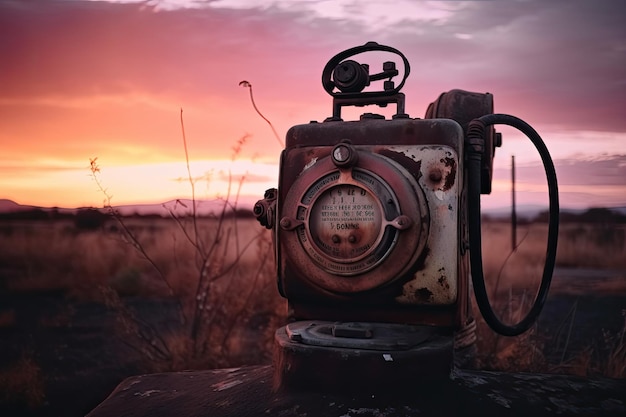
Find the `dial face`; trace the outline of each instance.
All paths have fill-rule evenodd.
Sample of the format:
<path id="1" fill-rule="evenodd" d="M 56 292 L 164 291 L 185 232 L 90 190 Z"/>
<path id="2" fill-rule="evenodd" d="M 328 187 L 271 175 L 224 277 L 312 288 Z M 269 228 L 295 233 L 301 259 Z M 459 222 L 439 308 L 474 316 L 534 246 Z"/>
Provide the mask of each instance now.
<path id="1" fill-rule="evenodd" d="M 428 210 L 412 175 L 383 156 L 364 151 L 348 156 L 348 165 L 339 165 L 344 158 L 343 149 L 339 146 L 306 169 L 290 184 L 279 207 L 280 219 L 277 237 L 280 247 L 281 280 L 305 280 L 309 286 L 337 293 L 357 293 L 379 287 L 406 274 L 422 253 L 428 234 Z M 306 159 L 311 157 L 310 151 L 297 149 L 295 153 L 306 152 Z"/>
<path id="2" fill-rule="evenodd" d="M 364 188 L 353 184 L 337 184 L 323 191 L 314 202 L 309 216 L 309 228 L 312 240 L 320 251 L 326 255 L 339 261 L 351 261 L 366 255 L 377 247 L 377 243 L 381 238 L 383 219 L 384 215 L 377 199 L 371 192 Z"/>

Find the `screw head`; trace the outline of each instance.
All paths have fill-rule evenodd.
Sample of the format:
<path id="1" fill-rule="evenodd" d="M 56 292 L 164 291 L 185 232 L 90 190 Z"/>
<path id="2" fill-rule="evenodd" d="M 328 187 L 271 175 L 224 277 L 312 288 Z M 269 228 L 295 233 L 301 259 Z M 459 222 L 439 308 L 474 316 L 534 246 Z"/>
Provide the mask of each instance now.
<path id="1" fill-rule="evenodd" d="M 337 162 L 342 163 L 347 161 L 350 157 L 351 151 L 349 147 L 345 145 L 339 145 L 334 149 L 333 153 L 333 157 Z"/>
<path id="2" fill-rule="evenodd" d="M 441 181 L 442 179 L 442 174 L 441 170 L 437 169 L 433 170 L 429 173 L 429 179 L 434 182 L 437 183 Z"/>

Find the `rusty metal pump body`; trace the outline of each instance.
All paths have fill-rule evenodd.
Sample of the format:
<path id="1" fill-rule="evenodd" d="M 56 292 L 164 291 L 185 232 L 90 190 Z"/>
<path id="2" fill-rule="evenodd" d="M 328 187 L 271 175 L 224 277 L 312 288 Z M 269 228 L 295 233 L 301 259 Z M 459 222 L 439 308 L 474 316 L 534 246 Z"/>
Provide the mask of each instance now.
<path id="1" fill-rule="evenodd" d="M 400 91 L 411 71 L 407 58 L 396 49 L 371 42 L 336 54 L 322 71 L 322 86 L 333 98 L 333 113 L 323 123 L 313 122 L 292 127 L 286 135 L 286 145 L 281 155 L 278 189 L 269 189 L 253 210 L 262 225 L 273 230 L 279 291 L 289 302 L 289 323 L 276 332 L 275 385 L 279 387 L 299 385 L 302 381 L 317 382 L 318 387 L 366 386 L 390 379 L 401 384 L 447 376 L 454 362 L 471 351 L 475 338 L 475 322 L 472 318 L 469 297 L 470 263 L 479 306 L 491 326 L 502 334 L 514 335 L 524 331 L 535 320 L 546 296 L 553 263 L 547 262 L 540 292 L 532 312 L 519 326 L 504 326 L 494 315 L 485 292 L 480 251 L 480 194 L 490 194 L 495 150 L 501 143 L 501 135 L 494 130 L 493 124 L 510 124 L 527 134 L 547 162 L 551 162 L 540 137 L 524 121 L 508 115 L 493 115 L 493 95 L 451 89 L 428 106 L 425 119 L 411 118 L 405 111 L 405 96 Z M 383 62 L 383 72 L 370 75 L 370 66 L 347 58 L 367 51 L 390 52 L 403 58 L 403 78 L 397 87 L 391 79 L 400 74 L 394 62 Z M 390 120 L 379 114 L 363 113 L 358 121 L 343 121 L 341 107 L 396 104 L 396 113 Z M 551 210 L 558 219 L 557 178 L 547 169 L 551 198 Z M 365 367 L 376 374 L 356 385 L 352 375 Z M 552 228 L 548 245 L 551 260 L 555 256 L 557 226 Z M 386 80 L 382 91 L 363 91 L 373 81 Z M 319 372 L 318 362 L 332 364 L 333 372 Z"/>

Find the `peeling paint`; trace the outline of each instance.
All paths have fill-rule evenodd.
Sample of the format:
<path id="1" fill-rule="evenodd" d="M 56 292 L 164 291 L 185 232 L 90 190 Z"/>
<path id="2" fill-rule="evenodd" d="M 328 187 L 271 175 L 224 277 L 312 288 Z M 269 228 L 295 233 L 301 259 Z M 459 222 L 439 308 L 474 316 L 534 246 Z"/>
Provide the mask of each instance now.
<path id="1" fill-rule="evenodd" d="M 511 401 L 507 399 L 498 393 L 490 393 L 486 395 L 493 400 L 493 401 L 502 406 L 506 408 L 511 408 Z"/>
<path id="2" fill-rule="evenodd" d="M 472 376 L 463 375 L 463 378 L 466 385 L 471 388 L 482 385 L 488 384 L 488 381 L 482 377 Z M 459 375 L 454 374 L 451 376 L 456 377 Z"/>
<path id="3" fill-rule="evenodd" d="M 402 294 L 395 299 L 402 304 L 418 304 L 449 305 L 456 302 L 457 292 L 459 244 L 458 239 L 459 222 L 458 218 L 459 196 L 463 180 L 457 152 L 452 147 L 436 145 L 438 146 L 420 146 L 419 152 L 415 152 L 415 148 L 408 146 L 390 146 L 389 150 L 401 153 L 420 163 L 420 173 L 417 177 L 420 186 L 424 192 L 428 206 L 430 217 L 430 226 L 427 244 L 429 252 L 423 263 L 423 267 L 416 272 L 413 278 L 404 284 Z M 445 267 L 445 273 L 440 272 Z"/>
<path id="4" fill-rule="evenodd" d="M 133 386 L 137 384 L 141 383 L 141 379 L 138 378 L 129 383 L 127 386 L 122 389 L 125 391 L 126 391 L 132 387 Z"/>
<path id="5" fill-rule="evenodd" d="M 229 368 L 224 368 L 213 371 L 220 374 L 234 373 L 243 368 L 240 367 L 233 367 Z M 190 375 L 190 378 L 194 376 L 192 375 Z"/>
<path id="6" fill-rule="evenodd" d="M 349 408 L 348 413 L 341 416 L 339 417 L 351 417 L 360 415 L 377 416 L 387 416 L 387 413 L 383 414 L 383 413 L 384 412 L 377 408 L 376 409 L 366 408 Z"/>
<path id="7" fill-rule="evenodd" d="M 441 287 L 442 286 L 445 290 L 449 290 L 450 286 L 445 275 L 442 275 L 437 281 Z"/>
<path id="8" fill-rule="evenodd" d="M 454 186 L 457 170 L 455 158 L 447 157 L 440 160 L 449 170 L 445 178 L 444 182 L 443 191 L 447 191 Z"/>
<path id="9" fill-rule="evenodd" d="M 211 388 L 215 391 L 220 391 L 232 388 L 233 387 L 239 385 L 245 381 L 236 379 L 234 380 L 230 380 L 222 381 L 218 383 L 212 385 Z"/>
<path id="10" fill-rule="evenodd" d="M 153 394 L 156 393 L 160 393 L 164 391 L 158 390 L 146 390 L 148 391 L 140 392 L 136 392 L 135 391 L 134 396 L 145 397 L 149 397 Z"/>
<path id="11" fill-rule="evenodd" d="M 310 162 L 307 163 L 304 167 L 302 172 L 306 171 L 307 170 L 313 166 L 314 166 L 318 159 L 318 157 L 313 157 Z"/>
<path id="12" fill-rule="evenodd" d="M 423 302 L 428 302 L 432 300 L 433 294 L 428 288 L 423 287 L 415 291 L 415 297 L 418 301 Z"/>

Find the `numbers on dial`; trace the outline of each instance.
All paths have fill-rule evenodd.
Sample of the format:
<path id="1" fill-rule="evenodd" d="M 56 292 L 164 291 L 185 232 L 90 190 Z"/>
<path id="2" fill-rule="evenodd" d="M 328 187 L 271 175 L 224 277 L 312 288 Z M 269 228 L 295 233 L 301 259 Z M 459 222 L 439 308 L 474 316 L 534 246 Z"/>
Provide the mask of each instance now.
<path id="1" fill-rule="evenodd" d="M 384 217 L 377 198 L 364 188 L 351 184 L 338 184 L 327 189 L 316 199 L 311 209 L 309 220 L 309 226 L 312 239 L 318 248 L 325 254 L 336 259 L 347 260 L 358 257 L 373 249 L 381 234 L 381 227 Z"/>

